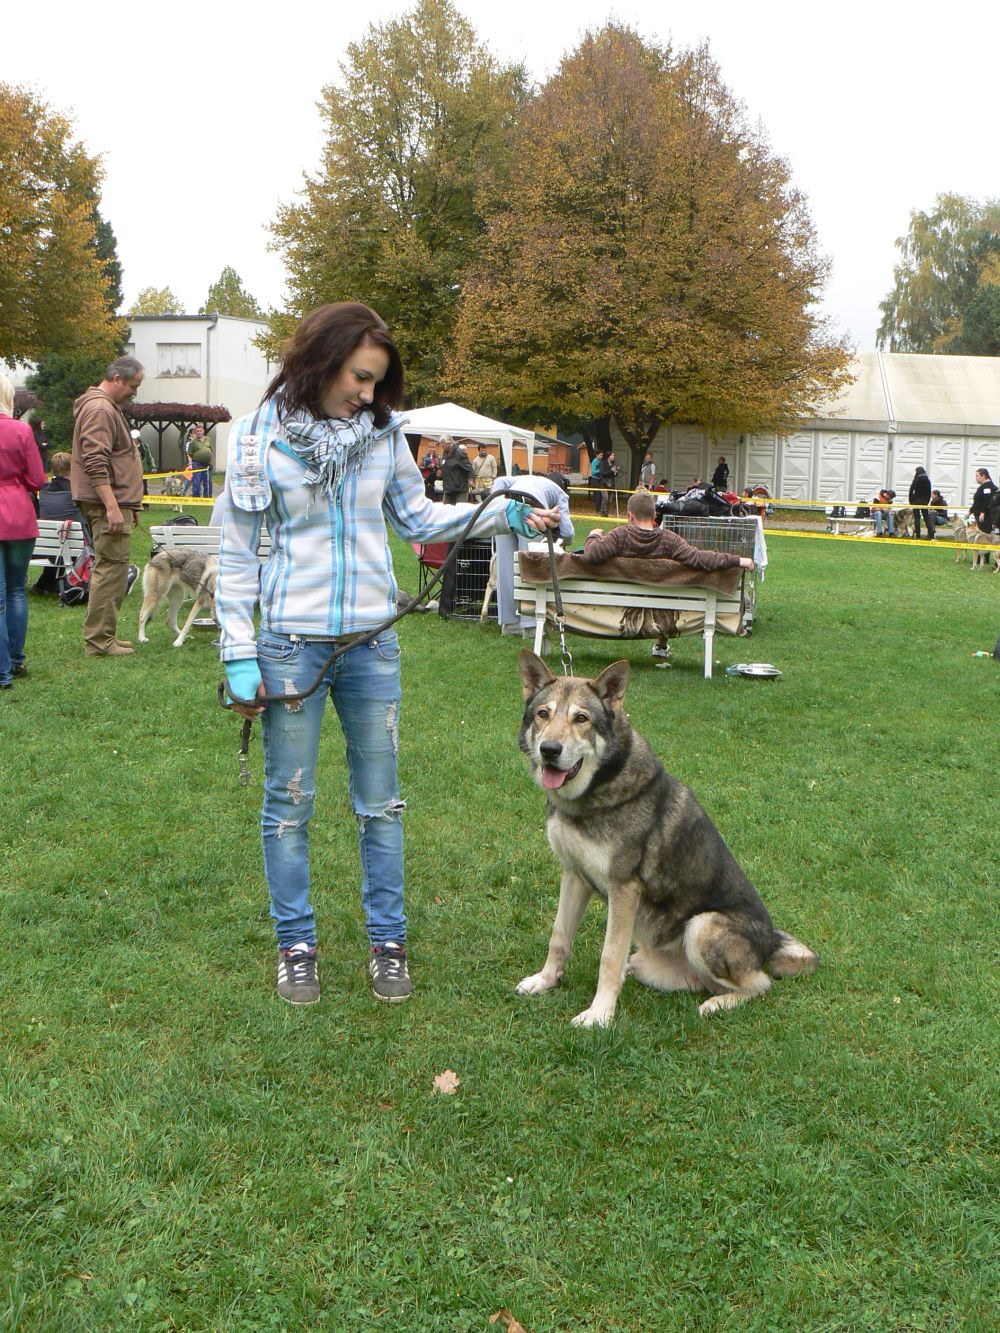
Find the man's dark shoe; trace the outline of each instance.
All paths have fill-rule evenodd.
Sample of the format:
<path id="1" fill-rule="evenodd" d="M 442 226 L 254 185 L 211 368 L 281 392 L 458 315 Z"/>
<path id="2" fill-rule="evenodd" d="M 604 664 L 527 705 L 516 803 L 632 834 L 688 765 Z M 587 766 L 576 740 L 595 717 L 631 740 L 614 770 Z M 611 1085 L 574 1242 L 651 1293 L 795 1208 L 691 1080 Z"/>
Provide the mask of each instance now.
<path id="1" fill-rule="evenodd" d="M 281 998 L 292 1004 L 307 1005 L 318 1003 L 321 997 L 316 949 L 303 941 L 287 949 L 278 948 L 277 992 Z"/>
<path id="2" fill-rule="evenodd" d="M 12 679 L 25 678 L 28 676 L 28 670 L 26 664 L 21 663 L 12 667 Z"/>
<path id="3" fill-rule="evenodd" d="M 405 947 L 400 947 L 392 941 L 371 948 L 369 967 L 373 993 L 378 999 L 392 1003 L 397 1003 L 407 1000 L 412 993 L 413 989 L 408 970 Z"/>

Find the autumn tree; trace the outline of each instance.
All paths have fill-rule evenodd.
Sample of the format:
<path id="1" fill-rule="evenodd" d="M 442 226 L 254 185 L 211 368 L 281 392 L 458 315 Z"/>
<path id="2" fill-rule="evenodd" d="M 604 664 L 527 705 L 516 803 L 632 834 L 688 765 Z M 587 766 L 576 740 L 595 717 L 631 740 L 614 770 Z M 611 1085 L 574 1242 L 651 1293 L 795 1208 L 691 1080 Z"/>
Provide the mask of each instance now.
<path id="1" fill-rule="evenodd" d="M 122 269 L 118 256 L 116 238 L 112 227 L 95 205 L 94 212 L 96 251 L 103 264 L 105 308 L 112 325 L 118 332 L 114 344 L 101 356 L 79 356 L 56 352 L 47 352 L 38 359 L 36 369 L 27 379 L 26 386 L 40 398 L 42 406 L 38 413 L 45 421 L 48 435 L 56 448 L 67 449 L 71 446 L 73 426 L 73 403 L 87 387 L 99 382 L 109 361 L 123 352 L 128 331 L 127 321 L 117 318 L 117 312 L 123 300 L 121 285 Z"/>
<path id="2" fill-rule="evenodd" d="M 930 212 L 912 211 L 907 235 L 896 240 L 901 259 L 894 269 L 894 287 L 880 304 L 882 317 L 877 336 L 878 345 L 891 351 L 934 353 L 962 350 L 961 337 L 964 314 L 982 287 L 1000 279 L 996 269 L 1000 254 L 1000 200 L 980 202 L 963 196 L 939 194 Z"/>
<path id="3" fill-rule="evenodd" d="M 122 331 L 106 304 L 107 266 L 100 252 L 98 208 L 101 164 L 73 139 L 71 123 L 27 90 L 0 83 L 0 360 L 36 360 L 48 351 L 74 355 L 112 355 Z"/>
<path id="4" fill-rule="evenodd" d="M 1000 356 L 1000 286 L 996 283 L 983 283 L 963 311 L 961 331 L 947 349 L 963 355 L 988 356 Z"/>
<path id="5" fill-rule="evenodd" d="M 68 450 L 71 446 L 74 420 L 73 403 L 88 387 L 100 383 L 108 363 L 113 357 L 79 357 L 58 353 L 47 353 L 39 362 L 35 371 L 27 378 L 26 387 L 38 396 L 42 405 L 37 414 L 45 420 L 47 433 L 55 449 Z"/>
<path id="6" fill-rule="evenodd" d="M 246 290 L 238 273 L 230 266 L 225 266 L 218 279 L 210 287 L 204 303 L 198 313 L 202 315 L 220 314 L 228 316 L 255 319 L 263 319 L 263 312 L 253 295 Z"/>
<path id="7" fill-rule="evenodd" d="M 835 387 L 845 374 L 846 348 L 830 337 L 814 309 L 826 275 L 804 202 L 759 132 L 750 128 L 705 49 L 675 55 L 614 23 L 585 38 L 526 110 L 515 139 L 514 157 L 531 168 L 480 201 L 489 219 L 478 262 L 466 284 L 448 376 L 454 391 L 503 413 L 612 418 L 631 448 L 634 485 L 643 455 L 662 423 L 672 420 L 703 425 L 713 430 L 776 428 L 812 407 L 819 391 Z"/>
<path id="8" fill-rule="evenodd" d="M 169 287 L 162 288 L 146 287 L 139 292 L 128 313 L 129 318 L 140 316 L 177 315 L 184 313 L 183 305 Z"/>
<path id="9" fill-rule="evenodd" d="M 437 393 L 444 350 L 450 341 L 462 277 L 481 226 L 475 200 L 476 183 L 488 172 L 503 169 L 510 132 L 525 93 L 522 67 L 498 64 L 479 44 L 473 30 L 448 0 L 421 0 L 413 10 L 383 25 L 372 25 L 364 39 L 350 45 L 337 82 L 324 89 L 320 110 L 326 125 L 326 143 L 320 175 L 306 180 L 301 202 L 281 209 L 273 227 L 273 246 L 285 255 L 291 303 L 289 313 L 273 317 L 265 348 L 273 356 L 299 316 L 319 303 L 339 299 L 359 300 L 373 306 L 388 322 L 406 365 L 408 391 L 417 401 Z"/>

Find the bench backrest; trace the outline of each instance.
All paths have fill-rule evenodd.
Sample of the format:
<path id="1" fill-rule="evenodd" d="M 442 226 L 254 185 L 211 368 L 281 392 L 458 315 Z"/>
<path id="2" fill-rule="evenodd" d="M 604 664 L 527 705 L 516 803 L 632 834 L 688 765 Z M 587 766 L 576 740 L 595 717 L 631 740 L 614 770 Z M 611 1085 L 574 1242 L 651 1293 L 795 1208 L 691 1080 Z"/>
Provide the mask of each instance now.
<path id="1" fill-rule="evenodd" d="M 675 608 L 679 604 L 689 602 L 693 605 L 701 605 L 713 598 L 719 611 L 740 610 L 743 593 L 740 586 L 730 593 L 693 585 L 648 584 L 590 578 L 566 577 L 559 580 L 560 593 L 565 604 L 617 607 Z M 537 587 L 545 587 L 547 599 L 555 603 L 551 585 L 525 581 L 515 564 L 514 579 L 515 598 L 522 601 L 535 599 Z"/>
<path id="2" fill-rule="evenodd" d="M 66 523 L 65 519 L 38 519 L 39 535 L 36 539 L 31 560 L 31 564 L 43 564 L 54 560 L 61 554 L 70 561 L 74 561 L 83 552 L 85 545 L 83 531 L 80 523 L 74 519 L 70 524 L 68 536 L 65 542 L 60 540 L 59 533 Z"/>
<path id="3" fill-rule="evenodd" d="M 208 555 L 218 555 L 222 528 L 196 525 L 163 525 L 150 527 L 150 536 L 155 544 L 173 550 L 180 550 Z M 258 554 L 261 559 L 266 559 L 271 553 L 271 539 L 269 533 L 265 527 L 261 533 L 260 544 Z"/>

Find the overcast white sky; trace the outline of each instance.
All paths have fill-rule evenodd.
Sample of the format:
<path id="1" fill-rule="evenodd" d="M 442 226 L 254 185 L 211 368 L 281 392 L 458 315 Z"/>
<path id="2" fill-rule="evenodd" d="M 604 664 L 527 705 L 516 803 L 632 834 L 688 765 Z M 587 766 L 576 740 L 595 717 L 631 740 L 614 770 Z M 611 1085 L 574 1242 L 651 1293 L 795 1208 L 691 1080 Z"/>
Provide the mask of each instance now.
<path id="1" fill-rule="evenodd" d="M 168 286 L 195 312 L 224 265 L 232 264 L 263 305 L 281 305 L 285 278 L 280 257 L 268 251 L 267 224 L 318 164 L 322 134 L 316 104 L 322 87 L 335 79 L 347 44 L 369 27 L 411 7 L 407 0 L 368 0 L 355 8 L 337 0 L 227 3 L 211 0 L 172 6 L 126 6 L 102 23 L 92 6 L 22 0 L 0 29 L 0 81 L 33 85 L 53 106 L 74 116 L 79 137 L 105 160 L 103 211 L 116 231 L 127 303 L 145 286 Z M 809 198 L 822 249 L 834 262 L 823 308 L 862 351 L 873 348 L 879 303 L 891 286 L 895 239 L 907 230 L 910 209 L 929 207 L 936 192 L 959 192 L 981 198 L 1000 196 L 995 73 L 1000 5 L 960 0 L 938 6 L 850 0 L 822 7 L 782 1 L 701 0 L 683 7 L 642 0 L 580 0 L 564 5 L 525 0 L 459 0 L 458 6 L 496 56 L 523 60 L 537 81 L 549 75 L 586 30 L 614 15 L 648 37 L 686 47 L 707 38 L 727 85 L 765 127 L 774 150 L 789 161 L 795 183 Z"/>

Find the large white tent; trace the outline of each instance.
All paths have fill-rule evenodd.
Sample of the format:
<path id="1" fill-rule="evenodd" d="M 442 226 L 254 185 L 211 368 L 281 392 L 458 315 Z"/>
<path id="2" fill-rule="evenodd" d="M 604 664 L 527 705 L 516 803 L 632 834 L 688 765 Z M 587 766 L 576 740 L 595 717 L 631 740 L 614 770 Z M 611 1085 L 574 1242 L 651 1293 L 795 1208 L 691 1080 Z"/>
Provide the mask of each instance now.
<path id="1" fill-rule="evenodd" d="M 404 412 L 404 433 L 438 439 L 444 436 L 499 444 L 507 474 L 512 472 L 514 442 L 524 445 L 527 450 L 529 470 L 533 470 L 533 460 L 535 437 L 531 430 L 494 420 L 453 403 L 448 402 Z"/>
<path id="2" fill-rule="evenodd" d="M 975 471 L 984 467 L 995 477 L 1000 469 L 1000 358 L 880 352 L 858 354 L 852 365 L 853 382 L 836 398 L 820 405 L 816 417 L 802 421 L 786 434 L 725 432 L 714 434 L 701 427 L 672 422 L 662 427 L 651 449 L 660 476 L 685 485 L 691 478 L 709 476 L 720 453 L 727 458 L 733 489 L 762 485 L 780 499 L 841 503 L 869 499 L 880 487 L 889 486 L 905 498 L 916 466 L 923 466 L 954 509 L 967 507 L 976 488 Z M 612 439 L 627 456 L 627 444 L 613 424 Z"/>

